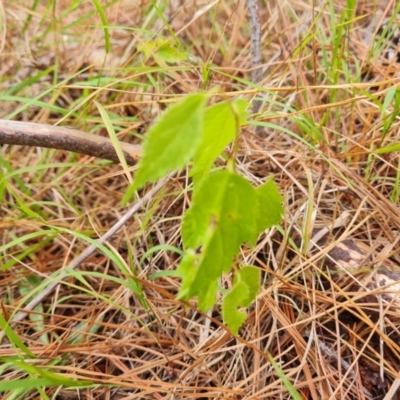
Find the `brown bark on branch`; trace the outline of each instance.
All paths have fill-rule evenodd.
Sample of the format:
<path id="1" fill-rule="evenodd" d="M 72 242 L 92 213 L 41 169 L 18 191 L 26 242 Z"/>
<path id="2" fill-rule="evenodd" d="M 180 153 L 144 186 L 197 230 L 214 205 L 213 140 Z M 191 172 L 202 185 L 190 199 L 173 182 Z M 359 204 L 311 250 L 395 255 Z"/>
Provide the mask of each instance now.
<path id="1" fill-rule="evenodd" d="M 41 124 L 2 120 L 0 118 L 0 144 L 6 144 L 43 147 L 70 151 L 113 161 L 119 163 L 118 157 L 114 147 L 110 139 L 90 134 L 77 130 L 63 127 Z M 142 153 L 142 147 L 138 145 L 134 145 L 124 142 L 119 142 L 128 165 L 135 165 Z"/>

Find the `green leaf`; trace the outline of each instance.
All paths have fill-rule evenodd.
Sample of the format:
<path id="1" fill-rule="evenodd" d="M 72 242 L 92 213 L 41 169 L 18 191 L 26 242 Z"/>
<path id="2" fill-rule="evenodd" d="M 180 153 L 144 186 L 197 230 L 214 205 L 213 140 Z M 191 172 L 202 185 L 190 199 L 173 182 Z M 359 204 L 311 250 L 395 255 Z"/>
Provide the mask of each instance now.
<path id="1" fill-rule="evenodd" d="M 173 46 L 170 40 L 164 40 L 164 43 L 160 44 L 155 54 L 156 58 L 158 57 L 168 63 L 173 63 L 185 60 L 187 58 L 186 55 Z"/>
<path id="2" fill-rule="evenodd" d="M 260 286 L 260 273 L 258 268 L 250 266 L 246 266 L 239 270 L 235 276 L 232 288 L 223 300 L 222 309 L 224 323 L 228 326 L 234 335 L 238 335 L 238 330 L 243 323 L 246 317 L 246 313 L 237 310 L 238 307 L 249 307 L 255 298 Z"/>
<path id="3" fill-rule="evenodd" d="M 146 41 L 148 42 L 144 42 L 138 45 L 137 50 L 139 53 L 143 53 L 144 54 L 146 59 L 147 59 L 152 55 L 156 48 L 156 41 Z"/>
<path id="4" fill-rule="evenodd" d="M 257 237 L 257 225 L 255 219 L 257 216 L 257 202 L 256 191 L 246 179 L 238 175 L 228 171 L 219 171 L 209 176 L 198 189 L 194 191 L 192 202 L 192 207 L 185 213 L 182 230 L 182 240 L 186 248 L 196 248 L 203 244 L 209 234 L 213 235 L 220 230 L 225 232 L 224 240 L 229 247 L 238 246 L 243 242 L 254 243 Z"/>
<path id="5" fill-rule="evenodd" d="M 279 224 L 281 220 L 284 213 L 283 204 L 283 199 L 279 192 L 277 187 L 272 177 L 268 181 L 257 188 L 256 192 L 258 204 L 258 215 L 256 219 L 259 233 L 272 226 Z"/>
<path id="6" fill-rule="evenodd" d="M 207 108 L 204 118 L 204 132 L 202 140 L 193 159 L 193 167 L 191 174 L 195 179 L 207 176 L 212 165 L 225 148 L 236 136 L 240 125 L 244 124 L 247 116 L 246 109 L 249 103 L 243 99 L 238 99 L 232 102 L 222 102 Z"/>
<path id="7" fill-rule="evenodd" d="M 161 38 L 154 41 L 148 41 L 139 45 L 138 50 L 139 52 L 143 52 L 147 60 L 151 55 L 156 59 L 158 58 L 164 61 L 169 63 L 173 63 L 185 60 L 188 57 L 184 53 L 178 50 L 173 44 L 171 40 L 163 38 Z"/>
<path id="8" fill-rule="evenodd" d="M 190 290 L 196 276 L 197 269 L 196 266 L 197 257 L 193 251 L 189 250 L 184 256 L 177 269 L 177 275 L 183 279 L 179 292 L 177 296 L 178 299 L 185 299 L 189 297 Z"/>
<path id="9" fill-rule="evenodd" d="M 185 215 L 182 230 L 182 239 L 186 248 L 196 249 L 202 245 L 202 250 L 198 267 L 195 270 L 195 278 L 191 272 L 190 278 L 185 275 L 182 282 L 185 292 L 180 292 L 178 296 L 187 298 L 198 294 L 199 308 L 205 310 L 211 307 L 215 302 L 218 280 L 223 272 L 229 272 L 234 257 L 238 252 L 242 243 L 246 242 L 252 245 L 256 242 L 258 232 L 256 219 L 258 211 L 256 191 L 246 179 L 229 171 L 220 171 L 206 178 L 201 186 L 194 192 L 192 208 Z"/>
<path id="10" fill-rule="evenodd" d="M 206 94 L 197 94 L 188 96 L 181 102 L 172 106 L 162 115 L 157 123 L 150 128 L 143 146 L 143 155 L 139 163 L 139 168 L 136 174 L 133 186 L 128 191 L 124 198 L 123 203 L 127 202 L 135 190 L 143 187 L 145 183 L 155 181 L 173 170 L 182 169 L 195 153 L 203 133 L 203 117 L 204 109 L 207 98 Z"/>

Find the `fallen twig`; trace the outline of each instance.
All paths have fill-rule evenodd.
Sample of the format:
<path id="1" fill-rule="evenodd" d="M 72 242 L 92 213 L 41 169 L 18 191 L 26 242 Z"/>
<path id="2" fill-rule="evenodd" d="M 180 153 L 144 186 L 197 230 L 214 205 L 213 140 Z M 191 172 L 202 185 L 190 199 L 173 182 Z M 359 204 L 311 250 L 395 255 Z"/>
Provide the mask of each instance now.
<path id="1" fill-rule="evenodd" d="M 0 120 L 0 144 L 22 145 L 27 146 L 33 146 L 71 151 L 113 161 L 118 163 L 119 159 L 116 152 L 113 144 L 110 139 L 92 134 L 89 134 L 78 130 L 57 126 L 33 123 L 3 120 Z M 142 152 L 142 147 L 138 145 L 134 145 L 124 142 L 119 142 L 128 165 L 135 165 Z"/>
<path id="2" fill-rule="evenodd" d="M 262 81 L 263 72 L 262 69 L 261 42 L 261 27 L 259 15 L 258 11 L 257 0 L 247 0 L 248 14 L 250 26 L 250 41 L 251 55 L 252 75 L 252 79 L 253 83 L 258 84 Z M 257 113 L 261 107 L 262 101 L 254 99 L 253 102 L 253 112 Z"/>

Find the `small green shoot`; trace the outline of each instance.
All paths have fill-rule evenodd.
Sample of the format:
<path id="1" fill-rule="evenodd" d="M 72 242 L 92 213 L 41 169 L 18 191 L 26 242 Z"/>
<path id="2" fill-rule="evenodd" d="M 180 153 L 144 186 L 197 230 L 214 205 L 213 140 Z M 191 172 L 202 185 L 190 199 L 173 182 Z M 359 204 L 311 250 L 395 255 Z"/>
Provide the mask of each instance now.
<path id="1" fill-rule="evenodd" d="M 230 328 L 233 333 L 237 335 L 239 329 L 242 325 L 247 315 L 245 312 L 236 310 L 239 307 L 244 308 L 249 307 L 257 295 L 260 285 L 260 273 L 259 269 L 252 266 L 245 267 L 242 267 L 235 275 L 235 276 L 232 288 L 228 294 L 224 298 L 222 306 L 222 312 L 224 321 Z"/>
<path id="2" fill-rule="evenodd" d="M 266 229 L 280 222 L 283 212 L 282 199 L 275 185 L 271 179 L 257 188 L 253 187 L 250 182 L 235 172 L 233 159 L 229 160 L 225 170 L 212 173 L 212 165 L 224 150 L 227 145 L 237 139 L 240 125 L 245 123 L 247 102 L 240 99 L 233 102 L 222 102 L 206 108 L 205 103 L 207 96 L 203 94 L 189 95 L 182 103 L 171 106 L 150 130 L 144 144 L 144 153 L 135 177 L 134 185 L 126 193 L 123 201 L 128 201 L 134 190 L 165 175 L 170 171 L 182 168 L 193 158 L 192 174 L 195 184 L 192 199 L 192 206 L 185 214 L 182 227 L 182 239 L 185 251 L 176 273 L 183 280 L 177 297 L 186 300 L 197 295 L 199 309 L 207 310 L 214 306 L 217 296 L 219 281 L 223 273 L 229 273 L 242 245 L 246 243 L 251 246 L 255 245 L 259 234 Z M 224 320 L 233 333 L 237 334 L 245 316 L 237 307 L 247 307 L 254 299 L 259 287 L 258 271 L 253 267 L 247 267 L 236 272 L 234 285 L 223 301 Z M 245 286 L 243 296 L 239 298 L 235 294 L 238 290 L 242 291 Z"/>

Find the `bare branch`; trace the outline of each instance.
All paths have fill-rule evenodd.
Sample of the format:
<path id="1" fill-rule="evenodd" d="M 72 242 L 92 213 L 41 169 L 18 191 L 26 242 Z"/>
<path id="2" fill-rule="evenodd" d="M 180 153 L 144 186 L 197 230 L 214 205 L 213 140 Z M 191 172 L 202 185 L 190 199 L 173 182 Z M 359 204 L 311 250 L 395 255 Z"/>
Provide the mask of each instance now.
<path id="1" fill-rule="evenodd" d="M 248 14 L 250 25 L 250 35 L 251 43 L 250 41 L 251 53 L 252 75 L 252 79 L 253 83 L 260 83 L 262 79 L 262 73 L 261 39 L 261 27 L 258 9 L 257 0 L 247 0 Z"/>
<path id="2" fill-rule="evenodd" d="M 252 79 L 253 83 L 258 84 L 262 81 L 263 73 L 261 66 L 262 66 L 261 41 L 261 27 L 257 3 L 257 0 L 247 0 L 248 14 L 250 26 L 250 39 L 251 55 L 252 75 Z M 262 101 L 254 99 L 253 102 L 253 112 L 256 113 L 259 111 L 262 105 Z"/>
<path id="3" fill-rule="evenodd" d="M 5 144 L 31 146 L 64 150 L 75 152 L 113 161 L 119 163 L 118 157 L 114 147 L 110 139 L 87 133 L 77 130 L 63 127 L 32 123 L 4 120 L 0 120 L 0 144 Z M 128 165 L 135 165 L 142 152 L 142 147 L 124 142 L 120 142 L 121 147 Z"/>

